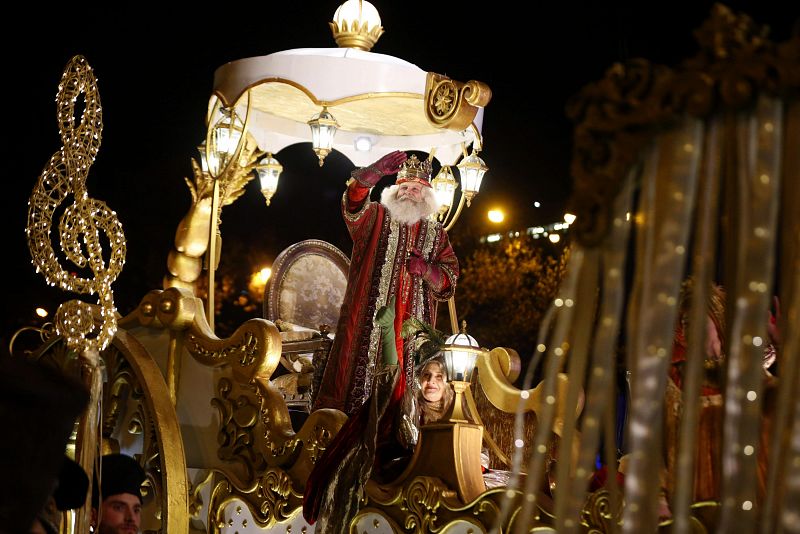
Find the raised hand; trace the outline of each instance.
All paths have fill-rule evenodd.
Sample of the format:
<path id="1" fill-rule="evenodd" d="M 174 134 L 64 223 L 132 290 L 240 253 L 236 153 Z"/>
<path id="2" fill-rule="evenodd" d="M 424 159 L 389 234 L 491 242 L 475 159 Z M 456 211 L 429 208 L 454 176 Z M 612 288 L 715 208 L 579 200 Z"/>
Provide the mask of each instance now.
<path id="1" fill-rule="evenodd" d="M 372 187 L 385 175 L 389 175 L 397 173 L 407 158 L 406 152 L 398 150 L 385 155 L 369 166 L 359 169 L 353 172 L 353 177 L 361 184 L 366 187 Z"/>
<path id="2" fill-rule="evenodd" d="M 405 152 L 398 150 L 385 155 L 371 165 L 376 168 L 382 175 L 387 175 L 396 174 L 400 169 L 402 165 L 406 160 L 408 156 Z"/>

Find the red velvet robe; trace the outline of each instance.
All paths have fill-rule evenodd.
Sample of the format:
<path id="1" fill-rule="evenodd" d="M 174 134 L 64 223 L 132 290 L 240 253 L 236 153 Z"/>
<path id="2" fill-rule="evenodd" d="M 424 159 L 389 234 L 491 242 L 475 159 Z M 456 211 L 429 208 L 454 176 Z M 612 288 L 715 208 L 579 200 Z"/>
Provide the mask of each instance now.
<path id="1" fill-rule="evenodd" d="M 315 379 L 314 408 L 336 408 L 352 416 L 369 396 L 376 367 L 381 361 L 380 329 L 374 326 L 373 321 L 376 311 L 388 301 L 391 295 L 396 295 L 396 313 L 397 353 L 404 380 L 400 380 L 397 394 L 401 394 L 413 378 L 413 357 L 410 350 L 405 350 L 400 336 L 402 323 L 411 316 L 432 325 L 436 311 L 436 302 L 449 299 L 453 294 L 459 272 L 458 262 L 442 224 L 424 220 L 408 226 L 392 220 L 386 207 L 378 202 L 369 201 L 369 189 L 353 179 L 343 197 L 342 208 L 345 221 L 353 241 L 353 247 L 346 291 L 332 348 L 327 361 Z M 417 249 L 436 272 L 436 288 L 421 277 L 407 272 L 407 258 L 412 249 Z"/>

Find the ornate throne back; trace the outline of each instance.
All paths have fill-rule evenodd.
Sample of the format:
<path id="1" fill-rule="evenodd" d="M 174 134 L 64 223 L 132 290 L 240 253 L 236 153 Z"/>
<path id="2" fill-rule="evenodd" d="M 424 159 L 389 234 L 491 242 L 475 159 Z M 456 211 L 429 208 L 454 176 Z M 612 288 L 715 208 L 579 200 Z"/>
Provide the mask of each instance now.
<path id="1" fill-rule="evenodd" d="M 310 239 L 293 244 L 278 255 L 273 265 L 273 272 L 264 294 L 264 317 L 275 323 L 281 331 L 282 345 L 281 361 L 288 373 L 274 378 L 273 383 L 282 393 L 288 406 L 308 410 L 310 406 L 310 390 L 314 361 L 326 358 L 331 345 L 329 332 L 335 329 L 346 289 L 349 259 L 340 249 L 322 240 Z"/>
<path id="2" fill-rule="evenodd" d="M 327 242 L 314 239 L 309 239 L 294 244 L 282 251 L 275 260 L 273 272 L 264 294 L 264 316 L 274 322 L 279 321 L 309 329 L 318 330 L 323 324 L 333 328 L 338 320 L 340 308 L 344 297 L 349 267 L 349 259 L 341 250 Z"/>

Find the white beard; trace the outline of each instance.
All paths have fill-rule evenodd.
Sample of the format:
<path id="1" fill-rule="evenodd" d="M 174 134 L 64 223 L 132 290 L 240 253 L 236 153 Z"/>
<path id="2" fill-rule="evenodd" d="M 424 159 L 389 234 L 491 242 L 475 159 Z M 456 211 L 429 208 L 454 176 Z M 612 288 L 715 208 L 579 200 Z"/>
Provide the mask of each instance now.
<path id="1" fill-rule="evenodd" d="M 392 219 L 397 221 L 402 224 L 411 225 L 429 216 L 438 210 L 438 206 L 434 193 L 428 188 L 424 187 L 422 190 L 422 202 L 415 202 L 407 198 L 398 199 L 397 194 L 399 187 L 398 185 L 393 185 L 384 189 L 381 194 L 381 202 L 388 210 Z"/>

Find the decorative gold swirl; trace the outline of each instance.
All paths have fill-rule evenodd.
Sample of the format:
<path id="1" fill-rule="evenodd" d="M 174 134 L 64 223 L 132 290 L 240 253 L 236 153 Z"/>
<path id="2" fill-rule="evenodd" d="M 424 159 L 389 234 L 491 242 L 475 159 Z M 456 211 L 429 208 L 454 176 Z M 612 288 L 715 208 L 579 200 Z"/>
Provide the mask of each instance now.
<path id="1" fill-rule="evenodd" d="M 259 420 L 258 407 L 227 378 L 222 378 L 218 384 L 216 397 L 211 400 L 213 406 L 218 409 L 220 416 L 220 428 L 218 432 L 218 439 L 219 447 L 217 453 L 222 460 L 236 461 L 244 465 L 247 472 L 246 480 L 253 480 L 255 474 L 263 470 L 266 466 L 265 459 L 259 452 L 259 446 L 260 436 L 256 426 Z"/>
<path id="2" fill-rule="evenodd" d="M 212 365 L 219 362 L 226 362 L 233 359 L 238 364 L 244 367 L 248 367 L 254 363 L 258 355 L 258 349 L 257 338 L 250 332 L 244 332 L 240 343 L 229 345 L 217 350 L 208 350 L 200 343 L 196 337 L 189 336 L 189 349 L 197 359 L 204 360 Z"/>
<path id="3" fill-rule="evenodd" d="M 458 498 L 455 492 L 447 488 L 440 479 L 429 477 L 415 477 L 382 486 L 371 480 L 366 485 L 366 504 L 355 518 L 351 526 L 356 524 L 360 516 L 369 513 L 379 513 L 399 525 L 403 525 L 404 531 L 423 532 L 434 532 L 449 531 L 449 526 L 459 522 L 468 521 L 480 525 L 485 532 L 513 532 L 516 524 L 521 520 L 520 515 L 522 501 L 520 492 L 506 488 L 499 488 L 486 491 L 470 503 L 464 504 Z M 535 530 L 540 527 L 552 528 L 554 521 L 553 514 L 542 506 L 549 499 L 541 497 L 531 517 L 526 516 L 525 520 L 527 529 Z M 501 524 L 501 508 L 507 504 L 511 509 Z"/>
<path id="4" fill-rule="evenodd" d="M 404 524 L 405 530 L 414 530 L 420 532 L 437 531 L 436 523 L 438 519 L 437 510 L 444 495 L 448 494 L 452 496 L 453 492 L 447 489 L 438 479 L 426 477 L 416 477 L 403 491 L 403 508 L 408 511 Z"/>
<path id="5" fill-rule="evenodd" d="M 291 428 L 291 421 L 283 397 L 269 381 L 258 381 L 259 386 L 256 390 L 256 395 L 259 408 L 259 415 L 263 428 L 263 442 L 269 452 L 269 456 L 275 458 L 285 457 L 295 450 L 298 442 Z"/>
<path id="6" fill-rule="evenodd" d="M 245 482 L 253 483 L 258 474 L 268 467 L 281 467 L 287 469 L 296 487 L 302 487 L 316 460 L 347 418 L 337 410 L 317 410 L 310 415 L 298 433 L 293 432 L 289 414 L 281 395 L 267 380 L 257 379 L 252 385 L 241 384 L 227 378 L 223 378 L 218 382 L 217 395 L 211 402 L 218 409 L 220 416 L 220 425 L 218 433 L 219 448 L 217 454 L 220 459 L 242 465 L 245 470 Z"/>
<path id="7" fill-rule="evenodd" d="M 214 471 L 208 470 L 197 483 L 190 485 L 189 504 L 188 509 L 190 517 L 199 519 L 203 508 L 202 489 L 214 479 Z"/>
<path id="8" fill-rule="evenodd" d="M 604 489 L 600 489 L 589 495 L 585 504 L 581 512 L 582 522 L 588 528 L 587 534 L 600 534 L 613 531 L 614 524 L 621 521 L 622 506 L 621 501 L 617 510 L 612 510 L 610 495 L 608 491 Z"/>
<path id="9" fill-rule="evenodd" d="M 216 338 L 204 321 L 199 325 L 196 320 L 203 315 L 195 316 L 195 320 L 186 337 L 186 348 L 195 359 L 205 365 L 216 367 L 230 365 L 237 381 L 247 383 L 257 377 L 267 377 L 272 374 L 280 361 L 281 346 L 280 335 L 274 324 L 263 319 L 250 319 L 237 328 L 231 337 L 224 339 Z M 164 292 L 177 291 L 174 287 Z M 162 323 L 167 324 L 163 318 Z M 162 305 L 166 302 L 162 299 Z"/>
<path id="10" fill-rule="evenodd" d="M 292 483 L 290 478 L 283 470 L 275 469 L 270 469 L 261 477 L 259 485 L 264 499 L 259 508 L 259 513 L 255 519 L 261 524 L 267 524 L 271 521 L 281 521 L 289 518 L 292 514 L 292 510 L 289 505 L 289 499 L 292 494 Z"/>
<path id="11" fill-rule="evenodd" d="M 96 328 L 92 307 L 81 300 L 72 300 L 59 306 L 54 321 L 58 334 L 64 336 L 69 347 L 78 350 L 103 350 L 112 339 L 117 327 L 111 285 L 120 273 L 125 260 L 126 244 L 121 224 L 113 211 L 102 202 L 89 197 L 85 186 L 89 169 L 98 153 L 102 135 L 102 109 L 95 77 L 91 68 L 83 56 L 73 56 L 63 73 L 56 100 L 60 135 L 63 147 L 53 154 L 40 176 L 30 198 L 26 233 L 33 264 L 49 283 L 68 291 L 84 294 L 97 294 L 102 324 Z M 52 246 L 50 234 L 55 211 L 71 194 L 73 203 L 64 210 L 59 222 L 59 242 L 66 259 L 82 270 L 89 269 L 93 277 L 85 278 L 76 273 L 76 268 L 63 269 Z M 103 231 L 111 247 L 107 265 L 104 257 L 99 232 Z M 80 124 L 75 125 L 76 103 L 82 94 L 84 103 Z"/>
<path id="12" fill-rule="evenodd" d="M 245 486 L 241 486 L 221 472 L 216 471 L 225 477 L 214 484 L 209 502 L 209 515 L 215 525 L 223 524 L 226 505 L 236 499 L 243 501 L 251 512 L 256 523 L 262 528 L 269 528 L 279 522 L 289 519 L 302 505 L 302 493 L 293 490 L 291 479 L 284 470 L 277 468 L 267 468 L 255 484 Z"/>
<path id="13" fill-rule="evenodd" d="M 472 80 L 466 83 L 458 82 L 440 74 L 428 72 L 426 82 L 426 116 L 430 123 L 437 127 L 457 131 L 461 131 L 469 127 L 477 114 L 478 108 L 486 106 L 491 99 L 491 91 L 487 85 L 477 81 Z"/>
<path id="14" fill-rule="evenodd" d="M 103 353 L 103 359 L 105 363 L 107 379 L 104 389 L 103 414 L 102 421 L 102 437 L 107 442 L 113 438 L 122 419 L 128 410 L 133 413 L 127 428 L 128 433 L 141 433 L 142 419 L 141 391 L 136 395 L 132 395 L 132 387 L 135 383 L 135 378 L 129 365 L 123 356 L 115 347 L 112 346 Z M 129 408 L 126 401 L 134 401 Z M 125 429 L 120 429 L 119 433 L 125 435 Z"/>
<path id="15" fill-rule="evenodd" d="M 335 435 L 335 431 L 329 427 L 317 424 L 311 427 L 311 430 L 306 438 L 303 440 L 304 448 L 308 455 L 311 462 L 315 464 Z"/>

